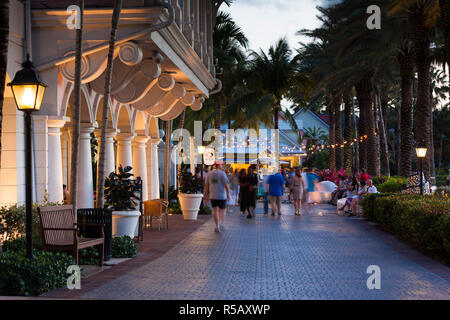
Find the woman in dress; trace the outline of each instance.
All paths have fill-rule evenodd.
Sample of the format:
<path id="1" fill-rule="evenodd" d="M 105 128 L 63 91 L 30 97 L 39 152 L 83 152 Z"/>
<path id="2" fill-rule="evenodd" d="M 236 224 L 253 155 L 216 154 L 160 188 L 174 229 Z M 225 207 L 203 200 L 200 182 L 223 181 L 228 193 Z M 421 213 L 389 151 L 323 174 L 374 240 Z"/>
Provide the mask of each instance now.
<path id="1" fill-rule="evenodd" d="M 305 189 L 305 185 L 302 177 L 302 173 L 300 168 L 295 169 L 295 175 L 291 178 L 290 191 L 292 194 L 294 202 L 295 214 L 296 215 L 300 215 L 301 209 L 301 203 L 303 195 L 303 190 Z"/>
<path id="2" fill-rule="evenodd" d="M 350 209 L 353 200 L 354 198 L 358 198 L 358 195 L 361 188 L 357 179 L 354 175 L 352 181 L 352 183 L 350 188 L 347 192 L 347 198 L 344 207 L 341 209 L 346 211 L 344 212 L 348 215 L 352 215 L 352 211 L 350 210 L 346 210 L 344 209 L 348 206 Z"/>

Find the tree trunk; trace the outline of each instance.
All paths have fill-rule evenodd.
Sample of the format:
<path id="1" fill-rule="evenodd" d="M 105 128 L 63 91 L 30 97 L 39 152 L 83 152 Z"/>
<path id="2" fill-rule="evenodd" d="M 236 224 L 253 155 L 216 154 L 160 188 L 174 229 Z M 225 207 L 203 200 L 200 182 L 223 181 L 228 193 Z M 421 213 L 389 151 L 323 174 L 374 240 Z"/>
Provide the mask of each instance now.
<path id="1" fill-rule="evenodd" d="M 388 110 L 387 109 L 387 107 L 383 108 L 382 103 L 386 101 L 386 107 L 387 105 L 387 100 L 383 101 L 378 95 L 378 100 L 380 124 L 378 132 L 379 132 L 380 143 L 382 160 L 382 174 L 386 176 L 390 176 L 390 170 L 389 155 L 388 146 L 385 127 L 385 120 L 384 122 L 385 116 L 382 109 Z"/>
<path id="2" fill-rule="evenodd" d="M 327 98 L 327 109 L 329 117 L 329 146 L 330 144 L 329 153 L 329 169 L 332 171 L 336 171 L 336 150 L 334 144 L 335 146 L 335 127 L 334 106 L 334 97 L 328 95 Z"/>
<path id="3" fill-rule="evenodd" d="M 104 181 L 106 174 L 105 170 L 106 152 L 106 134 L 108 123 L 108 117 L 109 103 L 113 70 L 113 57 L 115 46 L 118 23 L 120 19 L 120 14 L 122 6 L 122 0 L 116 0 L 114 4 L 114 8 L 112 20 L 112 24 L 110 36 L 108 58 L 105 81 L 105 91 L 103 101 L 103 107 L 102 114 L 100 143 L 98 163 L 97 182 L 97 192 L 96 196 L 97 202 L 97 208 L 103 208 L 104 204 Z"/>
<path id="4" fill-rule="evenodd" d="M 352 138 L 352 120 L 353 98 L 350 90 L 343 95 L 345 107 L 344 112 L 344 142 L 346 142 L 344 148 L 344 168 L 347 174 L 351 174 L 352 170 L 352 147 L 351 143 L 353 139 Z"/>
<path id="5" fill-rule="evenodd" d="M 215 129 L 220 130 L 221 128 L 222 112 L 222 108 L 223 102 L 220 92 L 217 96 L 217 102 L 218 102 L 216 114 L 215 125 Z"/>
<path id="6" fill-rule="evenodd" d="M 334 98 L 334 102 L 335 134 L 335 144 L 337 144 L 336 151 L 336 170 L 341 170 L 343 167 L 343 150 L 341 147 L 343 143 L 342 131 L 341 112 L 342 96 L 341 94 L 337 94 Z"/>
<path id="7" fill-rule="evenodd" d="M 423 140 L 429 150 L 431 150 L 430 141 L 430 119 L 431 115 L 430 94 L 430 66 L 431 62 L 429 50 L 430 42 L 429 36 L 430 30 L 425 23 L 426 18 L 423 7 L 416 4 L 410 9 L 409 18 L 412 29 L 414 46 L 415 64 L 417 69 L 418 81 L 416 108 L 416 141 L 421 141 Z M 423 161 L 423 171 L 426 179 L 430 179 L 430 152 L 427 152 L 426 158 Z"/>
<path id="8" fill-rule="evenodd" d="M 9 40 L 9 0 L 5 0 L 0 2 L 0 166 L 1 168 L 2 142 L 2 126 L 3 112 L 4 94 L 6 82 L 7 65 L 7 61 Z"/>
<path id="9" fill-rule="evenodd" d="M 354 142 L 355 148 L 355 154 L 354 171 L 352 172 L 359 172 L 360 170 L 360 159 L 359 142 L 360 136 L 359 138 L 358 132 L 358 128 L 356 118 L 355 108 L 355 104 L 352 96 L 352 107 L 353 121 L 354 135 L 354 139 L 356 139 L 355 144 Z"/>
<path id="10" fill-rule="evenodd" d="M 446 52 L 446 56 L 447 64 L 450 68 L 450 0 L 441 0 L 439 1 L 440 9 L 440 13 L 444 34 Z"/>
<path id="11" fill-rule="evenodd" d="M 181 131 L 178 139 L 178 143 L 177 148 L 178 146 L 178 152 L 177 175 L 177 180 L 178 190 L 180 190 L 181 186 L 181 181 L 179 177 L 179 173 L 181 172 L 181 167 L 183 152 L 181 151 L 183 151 L 181 147 L 181 141 L 183 137 L 181 133 Z M 186 107 L 183 111 L 183 112 L 180 119 L 179 129 L 182 130 L 184 127 L 185 117 L 186 111 Z"/>
<path id="12" fill-rule="evenodd" d="M 164 198 L 167 202 L 168 200 L 169 189 L 170 167 L 170 149 L 172 130 L 172 120 L 170 120 L 166 122 L 165 143 L 165 161 L 164 182 Z"/>
<path id="13" fill-rule="evenodd" d="M 371 175 L 376 176 L 380 176 L 380 154 L 379 141 L 377 132 L 376 127 L 376 121 L 374 113 L 375 107 L 374 95 L 373 88 L 373 72 L 367 75 L 363 81 L 365 85 L 366 95 L 367 93 L 367 110 L 366 125 L 368 145 L 367 154 L 367 172 Z"/>
<path id="14" fill-rule="evenodd" d="M 278 173 L 280 167 L 279 165 L 280 159 L 279 140 L 279 131 L 278 133 L 279 125 L 279 114 L 281 107 L 279 102 L 277 102 L 276 106 L 274 109 L 274 117 L 275 141 L 275 166 Z"/>
<path id="15" fill-rule="evenodd" d="M 79 156 L 80 119 L 81 101 L 81 69 L 82 47 L 83 18 L 84 10 L 84 0 L 79 0 L 78 5 L 80 8 L 80 17 L 76 17 L 80 22 L 80 29 L 76 29 L 76 41 L 75 64 L 74 94 L 74 107 L 72 111 L 72 117 L 71 121 L 72 127 L 72 148 L 71 171 L 71 191 L 73 211 L 75 220 L 75 222 L 77 217 L 78 201 L 77 197 L 78 193 L 78 178 Z"/>
<path id="16" fill-rule="evenodd" d="M 443 144 L 444 136 L 441 132 L 440 135 L 440 144 L 438 161 L 438 169 L 437 173 L 439 176 L 442 160 L 443 148 Z"/>
<path id="17" fill-rule="evenodd" d="M 430 146 L 431 150 L 430 157 L 431 155 L 430 163 L 431 167 L 430 169 L 431 173 L 431 177 L 435 177 L 436 173 L 435 172 L 435 149 L 434 144 L 433 125 L 433 98 L 433 90 L 431 84 L 430 85 L 430 106 L 431 110 L 430 123 Z"/>
<path id="18" fill-rule="evenodd" d="M 402 142 L 401 137 L 401 112 L 401 108 L 398 108 L 398 112 L 397 110 L 398 116 L 397 123 L 397 127 L 396 131 L 398 136 L 398 143 L 396 147 L 395 142 L 395 136 L 393 136 L 393 140 L 392 145 L 393 143 L 393 147 L 397 152 L 397 172 L 400 173 L 401 163 L 401 152 L 402 154 L 401 147 Z M 412 135 L 412 130 L 411 128 L 410 134 Z"/>
<path id="19" fill-rule="evenodd" d="M 362 80 L 360 80 L 356 86 L 357 97 L 363 119 L 359 119 L 363 126 L 360 129 L 360 134 L 363 139 L 362 143 L 360 144 L 362 153 L 361 169 L 365 168 L 370 175 L 379 175 L 379 150 L 376 149 L 376 142 L 374 134 L 374 119 L 372 106 L 373 102 L 373 73 L 371 72 L 364 76 Z M 377 171 L 377 163 L 378 165 L 378 174 Z"/>

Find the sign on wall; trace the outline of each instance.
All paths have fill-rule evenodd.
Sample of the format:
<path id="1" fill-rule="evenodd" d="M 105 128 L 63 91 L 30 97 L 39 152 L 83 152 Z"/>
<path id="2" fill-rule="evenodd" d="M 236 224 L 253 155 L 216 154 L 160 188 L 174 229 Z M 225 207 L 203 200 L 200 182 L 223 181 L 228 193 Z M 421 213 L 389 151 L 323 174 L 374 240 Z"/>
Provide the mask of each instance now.
<path id="1" fill-rule="evenodd" d="M 204 164 L 207 165 L 214 165 L 215 161 L 215 150 L 212 148 L 207 148 L 205 149 L 204 158 Z"/>

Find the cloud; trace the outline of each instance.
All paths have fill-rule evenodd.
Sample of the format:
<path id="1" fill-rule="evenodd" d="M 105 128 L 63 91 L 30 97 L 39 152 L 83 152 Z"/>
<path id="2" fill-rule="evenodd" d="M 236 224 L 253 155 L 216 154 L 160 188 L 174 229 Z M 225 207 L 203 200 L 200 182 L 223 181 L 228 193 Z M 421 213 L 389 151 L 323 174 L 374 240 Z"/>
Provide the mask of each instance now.
<path id="1" fill-rule="evenodd" d="M 316 16 L 318 12 L 315 7 L 319 5 L 324 5 L 325 0 L 235 0 L 229 8 L 223 5 L 222 10 L 230 12 L 233 18 L 246 34 L 250 42 L 250 48 L 257 51 L 261 48 L 265 51 L 281 37 L 286 37 L 292 49 L 297 48 L 299 41 L 307 42 L 310 39 L 296 36 L 296 32 L 301 29 L 312 29 L 321 25 Z"/>

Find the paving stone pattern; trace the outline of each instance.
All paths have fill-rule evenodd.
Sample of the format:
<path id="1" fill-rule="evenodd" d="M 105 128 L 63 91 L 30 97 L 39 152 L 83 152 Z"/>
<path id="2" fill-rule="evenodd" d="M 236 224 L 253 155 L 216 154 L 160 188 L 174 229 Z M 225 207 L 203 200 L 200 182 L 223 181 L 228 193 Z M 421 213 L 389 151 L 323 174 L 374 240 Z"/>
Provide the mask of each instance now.
<path id="1" fill-rule="evenodd" d="M 258 213 L 254 219 L 247 219 L 238 212 L 229 215 L 225 230 L 220 233 L 213 233 L 213 222 L 209 221 L 161 257 L 81 296 L 90 299 L 236 299 L 374 299 L 449 299 L 449 281 L 416 263 L 394 250 L 373 233 L 363 227 L 361 219 L 334 215 L 335 208 L 327 205 L 316 206 L 311 213 L 298 217 L 292 214 L 292 207 L 284 205 L 282 216 L 271 216 Z M 369 274 L 365 272 L 369 265 L 378 265 L 381 269 L 381 290 L 368 290 L 366 283 Z"/>

